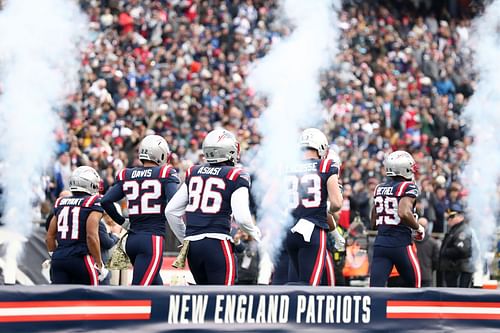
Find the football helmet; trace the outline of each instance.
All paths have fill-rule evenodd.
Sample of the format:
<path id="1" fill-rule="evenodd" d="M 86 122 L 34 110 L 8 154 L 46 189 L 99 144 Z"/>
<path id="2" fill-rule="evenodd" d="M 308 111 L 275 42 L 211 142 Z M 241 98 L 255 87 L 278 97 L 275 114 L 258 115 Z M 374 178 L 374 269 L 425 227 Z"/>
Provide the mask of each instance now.
<path id="1" fill-rule="evenodd" d="M 234 135 L 230 132 L 224 129 L 217 129 L 208 133 L 203 142 L 202 149 L 206 159 L 209 164 L 213 164 L 228 161 L 234 165 L 238 162 L 240 153 L 240 146 Z"/>
<path id="2" fill-rule="evenodd" d="M 400 176 L 408 180 L 412 180 L 414 175 L 416 164 L 412 156 L 408 152 L 399 150 L 391 153 L 387 155 L 383 163 L 386 171 L 386 175 L 390 177 Z"/>
<path id="3" fill-rule="evenodd" d="M 101 179 L 99 175 L 96 170 L 91 167 L 87 166 L 81 166 L 74 170 L 69 180 L 69 187 L 70 191 L 75 192 L 83 192 L 92 195 L 98 193 L 100 187 Z"/>
<path id="4" fill-rule="evenodd" d="M 148 135 L 142 140 L 139 146 L 139 158 L 141 161 L 146 160 L 151 161 L 155 163 L 160 166 L 164 164 L 168 161 L 170 154 L 170 150 L 168 144 L 164 138 L 158 135 Z"/>
<path id="5" fill-rule="evenodd" d="M 303 148 L 308 148 L 317 150 L 318 154 L 320 158 L 325 158 L 328 153 L 328 149 L 329 145 L 326 136 L 319 130 L 315 128 L 308 128 L 302 131 L 300 138 L 300 146 Z"/>

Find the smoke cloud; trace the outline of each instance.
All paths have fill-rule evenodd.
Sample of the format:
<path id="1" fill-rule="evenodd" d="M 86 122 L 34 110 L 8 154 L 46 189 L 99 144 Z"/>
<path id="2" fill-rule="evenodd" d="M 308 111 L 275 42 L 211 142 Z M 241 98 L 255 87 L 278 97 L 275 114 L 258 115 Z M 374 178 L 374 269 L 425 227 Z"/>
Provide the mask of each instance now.
<path id="1" fill-rule="evenodd" d="M 35 198 L 33 189 L 41 185 L 41 176 L 54 154 L 55 148 L 54 131 L 58 122 L 56 110 L 61 105 L 65 96 L 76 88 L 80 60 L 79 43 L 85 40 L 88 24 L 76 1 L 64 0 L 8 0 L 0 14 L 0 113 L 0 160 L 3 165 L 2 170 L 1 185 L 4 190 L 4 222 L 8 231 L 27 236 L 31 233 L 33 223 L 32 204 Z M 10 247 L 19 255 L 19 245 Z"/>
<path id="2" fill-rule="evenodd" d="M 286 178 L 282 172 L 284 166 L 295 164 L 300 160 L 298 144 L 300 130 L 307 127 L 319 125 L 322 121 L 321 108 L 319 101 L 319 73 L 333 62 L 336 53 L 339 35 L 336 9 L 340 8 L 340 0 L 317 0 L 313 1 L 287 0 L 280 3 L 282 17 L 277 19 L 291 25 L 292 33 L 275 42 L 271 50 L 266 56 L 255 63 L 248 78 L 248 83 L 260 94 L 267 97 L 267 107 L 259 120 L 259 128 L 263 138 L 252 167 L 257 176 L 253 186 L 254 195 L 260 200 L 258 222 L 264 234 L 262 246 L 273 261 L 276 259 L 290 222 L 287 211 L 288 201 Z"/>
<path id="3" fill-rule="evenodd" d="M 500 1 L 496 0 L 486 8 L 484 15 L 475 20 L 473 26 L 473 35 L 471 39 L 474 44 L 470 46 L 475 52 L 475 67 L 479 74 L 479 81 L 474 94 L 471 98 L 465 110 L 464 116 L 470 127 L 470 134 L 475 138 L 470 150 L 470 159 L 463 173 L 463 179 L 469 191 L 467 201 L 472 226 L 476 233 L 481 247 L 481 253 L 483 258 L 486 251 L 491 251 L 492 241 L 497 225 L 496 218 L 499 207 L 499 198 L 497 190 L 500 173 L 500 136 L 498 132 L 500 125 L 500 114 L 499 110 L 500 100 L 500 68 L 497 63 L 500 58 Z"/>

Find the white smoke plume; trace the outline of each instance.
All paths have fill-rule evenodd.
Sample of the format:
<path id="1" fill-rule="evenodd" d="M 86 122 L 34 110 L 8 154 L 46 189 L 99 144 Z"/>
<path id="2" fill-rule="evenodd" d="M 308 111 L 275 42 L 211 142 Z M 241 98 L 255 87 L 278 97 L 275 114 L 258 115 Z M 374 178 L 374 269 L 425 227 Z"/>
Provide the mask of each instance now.
<path id="1" fill-rule="evenodd" d="M 78 48 L 86 39 L 88 22 L 85 15 L 81 12 L 77 2 L 70 0 L 6 0 L 0 16 L 0 160 L 3 165 L 0 181 L 4 191 L 3 199 L 5 207 L 4 222 L 8 230 L 27 237 L 32 231 L 34 188 L 40 186 L 42 173 L 48 165 L 55 151 L 55 142 L 54 131 L 58 122 L 56 110 L 60 107 L 66 95 L 77 87 L 80 52 Z M 11 248 L 21 249 L 20 245 Z"/>
<path id="2" fill-rule="evenodd" d="M 469 191 L 467 201 L 471 224 L 477 235 L 481 248 L 482 259 L 486 251 L 491 251 L 492 241 L 496 228 L 498 224 L 496 220 L 499 208 L 499 198 L 497 190 L 500 173 L 500 137 L 499 133 L 500 123 L 500 67 L 498 63 L 500 56 L 500 0 L 496 0 L 486 8 L 484 15 L 474 20 L 471 48 L 475 51 L 474 64 L 479 76 L 479 81 L 474 94 L 471 98 L 465 110 L 464 116 L 470 126 L 470 134 L 475 138 L 470 150 L 470 159 L 463 173 L 463 179 Z"/>
<path id="3" fill-rule="evenodd" d="M 269 53 L 263 58 L 256 62 L 249 75 L 248 82 L 258 93 L 266 96 L 268 104 L 259 121 L 259 128 L 263 138 L 252 167 L 257 176 L 252 189 L 260 202 L 258 221 L 264 235 L 262 246 L 274 262 L 279 252 L 289 221 L 287 214 L 288 199 L 286 179 L 282 172 L 285 166 L 297 163 L 300 158 L 300 151 L 297 144 L 301 128 L 320 125 L 323 120 L 319 100 L 319 73 L 331 65 L 336 55 L 339 35 L 338 18 L 339 0 L 317 0 L 313 1 L 293 0 L 280 1 L 282 18 L 291 25 L 292 33 L 275 43 Z"/>

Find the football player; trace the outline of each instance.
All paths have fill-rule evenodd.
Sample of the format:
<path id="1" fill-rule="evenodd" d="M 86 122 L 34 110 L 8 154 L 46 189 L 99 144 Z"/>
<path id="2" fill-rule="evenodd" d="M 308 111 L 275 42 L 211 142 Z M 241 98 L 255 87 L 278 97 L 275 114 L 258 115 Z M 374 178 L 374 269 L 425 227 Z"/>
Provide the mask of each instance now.
<path id="1" fill-rule="evenodd" d="M 374 204 L 371 214 L 371 227 L 379 230 L 375 240 L 373 257 L 370 276 L 370 286 L 379 287 L 385 287 L 391 271 L 393 264 L 402 278 L 406 281 L 408 287 L 420 287 L 421 283 L 420 267 L 417 256 L 412 246 L 412 231 L 415 231 L 415 239 L 419 240 L 423 238 L 425 231 L 424 227 L 418 224 L 413 212 L 415 204 L 419 191 L 413 180 L 415 169 L 415 162 L 410 154 L 404 151 L 395 151 L 387 156 L 383 162 L 388 179 L 384 182 L 377 185 L 374 192 Z"/>
<path id="2" fill-rule="evenodd" d="M 122 169 L 117 175 L 115 184 L 108 191 L 102 199 L 101 204 L 110 217 L 120 225 L 125 222 L 125 218 L 116 212 L 113 204 L 126 196 L 130 226 L 124 248 L 133 265 L 133 272 L 132 285 L 163 285 L 160 272 L 163 260 L 163 247 L 166 230 L 166 221 L 163 212 L 167 203 L 175 193 L 180 181 L 174 168 L 167 163 L 170 155 L 170 150 L 165 139 L 157 135 L 148 135 L 141 142 L 139 146 L 139 158 L 144 166 L 130 169 Z"/>
<path id="3" fill-rule="evenodd" d="M 290 201 L 289 205 L 293 219 L 293 227 L 287 231 L 286 240 L 286 246 L 291 266 L 289 270 L 289 282 L 298 277 L 298 282 L 315 286 L 319 285 L 327 262 L 327 233 L 330 228 L 329 223 L 333 220 L 327 215 L 334 213 L 340 209 L 342 204 L 342 196 L 338 181 L 338 165 L 331 160 L 326 158 L 328 151 L 328 142 L 326 136 L 319 130 L 315 128 L 308 128 L 302 132 L 300 139 L 300 145 L 303 151 L 302 159 L 300 163 L 289 168 L 287 178 L 289 186 Z M 330 207 L 327 213 L 327 205 L 328 201 Z"/>
<path id="4" fill-rule="evenodd" d="M 239 159 L 239 144 L 233 134 L 223 129 L 217 129 L 209 133 L 204 140 L 202 148 L 208 164 L 191 166 L 186 172 L 185 182 L 166 207 L 165 213 L 170 226 L 180 241 L 189 241 L 189 243 L 184 242 L 184 246 L 188 246 L 187 255 L 190 269 L 197 284 L 234 285 L 236 270 L 232 240 L 230 235 L 231 219 L 231 214 L 242 230 L 260 242 L 260 230 L 253 222 L 249 207 L 249 199 L 250 177 L 245 171 L 235 165 Z M 185 225 L 180 217 L 185 215 Z"/>
<path id="5" fill-rule="evenodd" d="M 60 197 L 56 200 L 54 207 L 54 215 L 50 221 L 46 239 L 47 248 L 51 257 L 51 278 L 53 284 L 78 284 L 97 285 L 106 278 L 109 272 L 102 263 L 98 231 L 99 227 L 99 221 L 104 213 L 99 202 L 100 198 L 98 193 L 100 181 L 99 175 L 93 168 L 86 166 L 81 166 L 72 173 L 69 182 L 69 188 L 72 196 Z"/>

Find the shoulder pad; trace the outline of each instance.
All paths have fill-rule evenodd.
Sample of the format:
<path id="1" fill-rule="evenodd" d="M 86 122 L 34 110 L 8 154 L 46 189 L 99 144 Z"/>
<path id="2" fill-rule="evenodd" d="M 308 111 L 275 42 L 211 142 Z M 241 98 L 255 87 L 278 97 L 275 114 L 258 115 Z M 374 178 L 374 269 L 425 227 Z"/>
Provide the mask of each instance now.
<path id="1" fill-rule="evenodd" d="M 190 166 L 186 171 L 185 176 L 186 180 L 191 174 L 195 166 L 196 165 L 194 165 Z"/>
<path id="2" fill-rule="evenodd" d="M 54 206 L 54 208 L 57 208 L 58 207 L 60 202 L 63 198 L 64 197 L 60 197 L 56 199 Z"/>
<path id="3" fill-rule="evenodd" d="M 98 193 L 87 198 L 82 204 L 83 207 L 87 207 L 88 208 L 93 206 L 96 202 L 96 200 L 100 199 L 101 197 Z"/>
<path id="4" fill-rule="evenodd" d="M 404 181 L 397 186 L 396 191 L 396 196 L 399 197 L 404 196 L 409 194 L 414 196 L 418 196 L 418 189 L 414 183 L 410 181 Z"/>
<path id="5" fill-rule="evenodd" d="M 160 178 L 168 178 L 173 168 L 172 166 L 168 165 L 163 165 L 160 169 L 160 170 L 159 174 Z"/>
<path id="6" fill-rule="evenodd" d="M 329 159 L 323 159 L 320 164 L 319 169 L 320 173 L 328 173 L 330 170 L 333 163 L 333 160 Z"/>
<path id="7" fill-rule="evenodd" d="M 238 167 L 234 167 L 227 173 L 226 178 L 232 181 L 235 181 L 239 176 L 242 173 L 243 169 Z"/>
<path id="8" fill-rule="evenodd" d="M 243 170 L 244 171 L 240 172 L 239 177 L 243 179 L 247 182 L 250 187 L 251 183 L 251 180 L 250 175 Z"/>
<path id="9" fill-rule="evenodd" d="M 121 170 L 120 170 L 117 175 L 116 178 L 117 181 L 124 181 L 125 179 L 125 177 L 127 169 L 125 168 Z"/>

